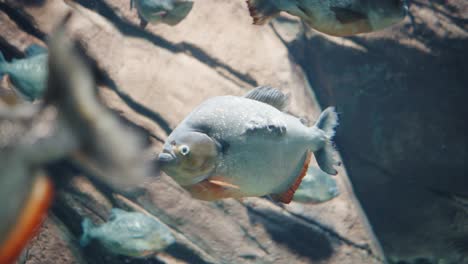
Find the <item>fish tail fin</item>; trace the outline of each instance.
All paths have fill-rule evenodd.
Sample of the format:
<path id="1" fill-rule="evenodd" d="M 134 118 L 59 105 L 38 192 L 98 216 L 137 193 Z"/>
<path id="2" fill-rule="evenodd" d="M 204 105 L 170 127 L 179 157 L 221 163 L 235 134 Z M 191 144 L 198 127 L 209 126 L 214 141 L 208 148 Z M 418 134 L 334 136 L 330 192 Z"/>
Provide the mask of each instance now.
<path id="1" fill-rule="evenodd" d="M 256 25 L 262 25 L 266 24 L 269 20 L 273 18 L 279 14 L 281 10 L 279 10 L 274 4 L 273 5 L 271 0 L 247 0 L 246 3 L 247 3 L 250 15 L 253 19 L 253 24 Z"/>
<path id="2" fill-rule="evenodd" d="M 338 116 L 336 112 L 334 107 L 329 107 L 323 111 L 315 125 L 315 127 L 323 131 L 326 137 L 326 141 L 324 147 L 314 153 L 318 164 L 323 171 L 327 173 L 336 176 L 337 172 L 334 166 L 338 166 L 340 163 L 334 159 L 334 155 L 335 149 L 333 145 L 332 139 L 335 134 L 335 129 L 338 124 Z"/>
<path id="3" fill-rule="evenodd" d="M 83 234 L 82 235 L 80 239 L 80 245 L 83 247 L 87 245 L 90 241 L 92 239 L 91 234 L 93 227 L 94 229 L 94 225 L 92 222 L 89 218 L 85 218 L 82 223 Z"/>

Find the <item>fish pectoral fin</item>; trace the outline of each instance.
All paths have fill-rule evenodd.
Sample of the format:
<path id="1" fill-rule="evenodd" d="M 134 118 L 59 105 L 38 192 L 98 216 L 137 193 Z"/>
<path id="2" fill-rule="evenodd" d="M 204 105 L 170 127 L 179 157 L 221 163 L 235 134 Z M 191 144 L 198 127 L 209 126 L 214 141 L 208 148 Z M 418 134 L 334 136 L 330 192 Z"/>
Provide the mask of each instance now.
<path id="1" fill-rule="evenodd" d="M 270 196 L 274 201 L 283 203 L 288 204 L 291 202 L 296 191 L 299 187 L 301 183 L 303 178 L 307 175 L 307 172 L 311 158 L 312 155 L 310 151 L 306 152 L 306 156 L 303 164 L 304 164 L 298 176 L 294 182 L 285 192 L 278 194 L 271 194 Z"/>
<path id="2" fill-rule="evenodd" d="M 343 24 L 347 24 L 362 20 L 366 20 L 368 19 L 367 15 L 357 11 L 342 7 L 330 7 L 330 10 L 334 12 L 336 18 L 339 22 Z"/>
<path id="3" fill-rule="evenodd" d="M 289 100 L 289 96 L 283 93 L 279 90 L 275 88 L 268 86 L 260 86 L 246 93 L 243 97 L 250 99 L 262 102 L 270 105 L 276 108 L 281 111 L 285 109 L 288 104 Z"/>
<path id="4" fill-rule="evenodd" d="M 209 180 L 207 181 L 218 186 L 225 188 L 236 189 L 240 189 L 240 187 L 236 185 L 226 182 L 218 180 Z"/>
<path id="5" fill-rule="evenodd" d="M 184 187 L 194 198 L 207 201 L 212 201 L 227 198 L 240 198 L 244 196 L 239 186 L 228 182 L 221 177 L 217 176 L 212 178 L 204 180 L 196 184 L 190 186 Z"/>

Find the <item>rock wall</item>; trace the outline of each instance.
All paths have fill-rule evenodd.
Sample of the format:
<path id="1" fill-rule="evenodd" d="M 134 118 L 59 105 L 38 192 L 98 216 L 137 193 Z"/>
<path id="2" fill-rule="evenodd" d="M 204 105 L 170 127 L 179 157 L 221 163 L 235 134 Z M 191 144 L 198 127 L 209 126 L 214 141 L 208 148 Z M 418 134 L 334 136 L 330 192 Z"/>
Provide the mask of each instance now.
<path id="1" fill-rule="evenodd" d="M 341 117 L 341 124 L 337 134 L 337 144 L 345 162 L 356 192 L 388 258 L 394 262 L 411 263 L 467 263 L 465 243 L 456 242 L 467 238 L 466 212 L 454 206 L 446 199 L 434 194 L 431 189 L 464 194 L 468 194 L 466 187 L 468 183 L 467 172 L 468 144 L 466 134 L 468 127 L 466 120 L 468 112 L 464 102 L 467 96 L 468 72 L 468 3 L 464 1 L 422 1 L 410 1 L 410 16 L 401 24 L 380 32 L 345 38 L 335 38 L 312 32 L 306 32 L 293 38 L 284 37 L 287 46 L 295 61 L 301 65 L 322 106 L 336 105 Z M 275 23 L 281 35 L 281 27 L 301 27 L 292 21 L 280 20 Z"/>
<path id="2" fill-rule="evenodd" d="M 129 1 L 120 0 L 26 1 L 0 1 L 0 49 L 8 58 L 20 56 L 28 44 L 43 41 L 67 10 L 75 10 L 69 31 L 80 40 L 104 73 L 100 81 L 101 93 L 107 104 L 131 123 L 146 131 L 155 154 L 161 146 L 161 141 L 193 107 L 209 97 L 226 94 L 239 95 L 258 85 L 269 84 L 291 94 L 290 111 L 313 122 L 320 112 L 320 106 L 337 105 L 342 120 L 337 137 L 337 144 L 360 200 L 392 261 L 444 261 L 461 264 L 462 258 L 446 246 L 451 237 L 446 230 L 458 235 L 453 221 L 454 209 L 427 191 L 426 186 L 462 190 L 466 172 L 466 145 L 462 86 L 467 83 L 466 73 L 466 8 L 461 0 L 447 4 L 412 1 L 413 26 L 410 20 L 382 32 L 346 38 L 334 38 L 304 29 L 297 19 L 285 15 L 266 27 L 252 26 L 244 1 L 197 1 L 188 17 L 178 26 L 151 25 L 144 31 L 139 28 L 136 10 L 129 10 Z M 228 200 L 212 203 L 194 200 L 166 175 L 145 185 L 146 195 L 130 201 L 112 193 L 103 186 L 96 186 L 83 177 L 73 178 L 59 193 L 53 209 L 40 234 L 23 254 L 20 263 L 53 263 L 60 258 L 66 263 L 382 263 L 384 257 L 349 183 L 346 171 L 343 167 L 336 178 L 342 195 L 332 201 L 317 205 L 292 204 L 282 207 L 262 199 Z M 105 220 L 112 206 L 148 211 L 171 227 L 176 235 L 177 244 L 158 256 L 144 261 L 109 255 L 96 243 L 82 250 L 75 241 L 81 234 L 81 218 L 90 217 L 97 222 Z M 56 168 L 54 173 L 71 174 L 67 169 Z"/>

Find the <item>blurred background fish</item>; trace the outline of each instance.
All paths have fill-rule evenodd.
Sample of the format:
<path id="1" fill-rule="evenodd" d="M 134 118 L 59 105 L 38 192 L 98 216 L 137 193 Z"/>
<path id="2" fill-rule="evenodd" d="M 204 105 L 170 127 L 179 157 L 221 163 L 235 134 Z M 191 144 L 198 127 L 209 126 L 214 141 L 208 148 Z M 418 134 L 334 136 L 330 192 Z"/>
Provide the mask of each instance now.
<path id="1" fill-rule="evenodd" d="M 293 201 L 304 203 L 309 203 L 313 204 L 325 202 L 330 200 L 336 197 L 340 194 L 336 181 L 329 175 L 317 168 L 309 166 L 306 176 L 303 178 L 302 182 L 293 197 Z"/>
<path id="2" fill-rule="evenodd" d="M 175 242 L 175 239 L 167 226 L 151 217 L 139 212 L 128 212 L 115 208 L 112 209 L 109 221 L 99 226 L 94 226 L 90 219 L 86 219 L 82 222 L 83 234 L 79 243 L 83 246 L 87 246 L 92 239 L 97 240 L 107 249 L 111 252 L 120 255 L 135 257 L 145 257 L 154 254 L 163 250 Z"/>
<path id="3" fill-rule="evenodd" d="M 0 200 L 7 201 L 0 208 L 0 263 L 4 264 L 12 263 L 23 247 L 38 229 L 52 201 L 54 188 L 54 180 L 47 176 L 45 166 L 54 161 L 68 157 L 93 172 L 97 179 L 113 188 L 126 190 L 142 182 L 145 177 L 149 175 L 149 168 L 143 156 L 143 145 L 135 131 L 131 131 L 105 107 L 97 97 L 96 87 L 90 70 L 76 50 L 75 44 L 65 36 L 63 25 L 58 28 L 49 41 L 50 53 L 48 62 L 49 74 L 44 100 L 37 104 L 24 103 L 11 106 L 7 104 L 0 104 Z"/>
<path id="4" fill-rule="evenodd" d="M 26 57 L 21 59 L 14 59 L 8 63 L 0 52 L 0 78 L 4 75 L 8 75 L 8 77 L 15 90 L 26 100 L 31 101 L 41 98 L 45 90 L 47 74 L 47 48 L 34 44 L 25 49 Z"/>
<path id="5" fill-rule="evenodd" d="M 406 9 L 405 4 L 403 0 L 325 0 L 321 1 L 311 0 L 247 0 L 248 7 L 254 24 L 259 25 L 265 24 L 271 19 L 277 16 L 283 11 L 300 18 L 308 25 L 312 28 L 323 33 L 335 36 L 347 36 L 362 33 L 372 32 L 383 29 L 401 21 L 405 17 Z"/>
<path id="6" fill-rule="evenodd" d="M 193 6 L 193 1 L 183 0 L 131 0 L 131 7 L 135 6 L 138 12 L 140 19 L 140 26 L 144 28 L 146 27 L 148 23 L 154 24 L 163 23 L 173 26 L 181 22 L 188 14 L 191 10 Z"/>

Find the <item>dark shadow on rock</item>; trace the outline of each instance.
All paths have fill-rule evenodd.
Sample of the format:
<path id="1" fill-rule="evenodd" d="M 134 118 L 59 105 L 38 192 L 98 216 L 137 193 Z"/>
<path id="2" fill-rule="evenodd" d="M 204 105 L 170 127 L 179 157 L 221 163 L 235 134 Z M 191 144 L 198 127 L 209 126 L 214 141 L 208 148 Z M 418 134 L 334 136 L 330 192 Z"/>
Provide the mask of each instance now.
<path id="1" fill-rule="evenodd" d="M 202 63 L 205 64 L 214 69 L 221 68 L 225 70 L 240 80 L 253 86 L 257 86 L 258 85 L 255 79 L 248 74 L 242 74 L 228 65 L 220 61 L 198 47 L 192 44 L 185 42 L 181 42 L 176 44 L 172 43 L 161 37 L 147 31 L 118 16 L 110 6 L 102 0 L 77 0 L 78 3 L 83 6 L 100 14 L 114 24 L 119 31 L 126 35 L 145 39 L 156 45 L 174 53 L 184 53 L 188 54 Z M 218 72 L 226 78 L 233 80 L 228 76 L 221 73 L 223 72 Z"/>
<path id="2" fill-rule="evenodd" d="M 17 0 L 21 5 L 37 7 L 41 6 L 47 1 L 45 0 Z"/>
<path id="3" fill-rule="evenodd" d="M 280 213 L 271 210 L 255 209 L 248 207 L 248 213 L 251 221 L 255 223 L 261 223 L 274 241 L 289 248 L 292 252 L 310 259 L 312 261 L 319 261 L 328 259 L 333 255 L 334 251 L 330 239 L 322 232 L 319 229 L 309 225 L 291 217 L 288 217 Z"/>
<path id="4" fill-rule="evenodd" d="M 87 54 L 86 49 L 81 42 L 78 47 L 86 61 L 93 71 L 97 82 L 112 90 L 132 109 L 136 112 L 152 120 L 164 130 L 166 134 L 170 134 L 172 130 L 169 124 L 160 114 L 141 104 L 135 100 L 127 93 L 119 87 L 106 71 L 101 68 L 96 60 Z M 46 38 L 46 34 L 38 29 L 33 18 L 23 11 L 22 9 L 0 2 L 0 10 L 7 14 L 22 30 L 44 41 Z M 14 56 L 14 58 L 24 58 L 24 53 L 18 50 L 7 42 L 7 41 L 0 37 L 0 51 L 5 51 L 5 57 L 9 60 Z M 161 138 L 155 137 L 157 140 L 161 141 Z"/>
<path id="5" fill-rule="evenodd" d="M 92 70 L 98 84 L 104 85 L 105 87 L 110 89 L 116 93 L 121 99 L 125 103 L 132 109 L 139 114 L 148 118 L 153 121 L 162 128 L 167 135 L 171 133 L 172 129 L 167 121 L 158 113 L 154 111 L 142 104 L 138 102 L 130 96 L 127 92 L 120 88 L 104 69 L 103 69 L 95 59 L 87 53 L 87 49 L 83 43 L 79 42 L 78 48 L 81 52 L 86 62 Z M 158 141 L 162 141 L 162 139 L 158 137 L 153 135 Z"/>
<path id="6" fill-rule="evenodd" d="M 45 41 L 46 35 L 45 33 L 38 29 L 38 27 L 34 24 L 30 22 L 35 20 L 29 15 L 30 14 L 25 13 L 22 9 L 14 7 L 2 2 L 0 2 L 0 11 L 2 11 L 9 16 L 9 18 L 15 22 L 18 26 L 20 28 L 24 31 L 31 35 L 32 35 L 39 39 L 43 41 Z"/>
<path id="7" fill-rule="evenodd" d="M 165 252 L 175 257 L 188 263 L 199 264 L 207 264 L 207 262 L 205 261 L 199 256 L 194 252 L 185 246 L 177 243 L 176 243 L 166 248 Z"/>
<path id="8" fill-rule="evenodd" d="M 11 62 L 12 59 L 17 59 L 24 58 L 24 53 L 21 51 L 16 47 L 12 45 L 5 39 L 0 36 L 0 51 L 4 57 L 7 61 Z"/>

